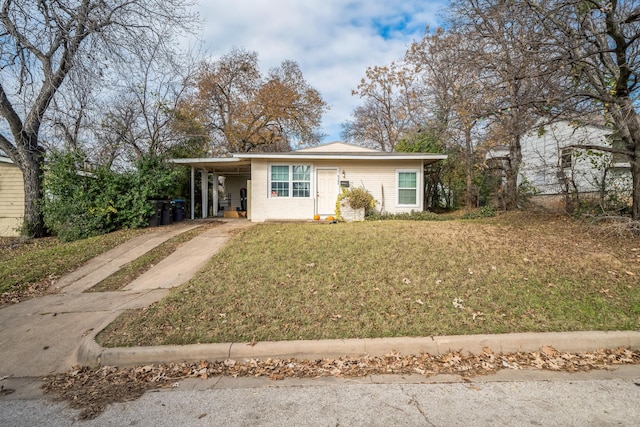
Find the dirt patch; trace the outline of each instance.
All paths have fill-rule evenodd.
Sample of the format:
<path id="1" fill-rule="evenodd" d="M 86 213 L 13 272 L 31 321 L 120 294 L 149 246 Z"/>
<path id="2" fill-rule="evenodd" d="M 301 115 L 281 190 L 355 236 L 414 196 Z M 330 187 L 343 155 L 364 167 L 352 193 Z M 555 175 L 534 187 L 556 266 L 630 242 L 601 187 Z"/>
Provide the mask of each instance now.
<path id="1" fill-rule="evenodd" d="M 387 374 L 416 374 L 429 377 L 441 374 L 457 374 L 464 380 L 475 376 L 491 374 L 504 369 L 518 370 L 529 369 L 574 372 L 582 372 L 598 369 L 611 369 L 624 364 L 640 364 L 640 352 L 622 348 L 584 353 L 564 353 L 546 345 L 536 352 L 526 353 L 522 352 L 505 354 L 492 352 L 488 347 L 480 354 L 463 354 L 457 351 L 436 356 L 425 353 L 417 355 L 403 355 L 393 352 L 381 357 L 343 358 L 329 358 L 314 360 L 279 359 L 253 360 L 243 363 L 230 359 L 220 362 L 207 361 L 161 365 L 150 365 L 132 368 L 103 367 L 98 369 L 84 368 L 45 378 L 43 388 L 56 398 L 67 401 L 71 407 L 80 410 L 79 419 L 92 419 L 100 415 L 109 404 L 134 400 L 140 397 L 147 390 L 160 388 L 179 387 L 179 381 L 188 378 L 206 379 L 215 376 L 250 377 L 266 377 L 272 380 L 282 380 L 286 378 L 308 378 L 329 377 L 348 378 Z"/>

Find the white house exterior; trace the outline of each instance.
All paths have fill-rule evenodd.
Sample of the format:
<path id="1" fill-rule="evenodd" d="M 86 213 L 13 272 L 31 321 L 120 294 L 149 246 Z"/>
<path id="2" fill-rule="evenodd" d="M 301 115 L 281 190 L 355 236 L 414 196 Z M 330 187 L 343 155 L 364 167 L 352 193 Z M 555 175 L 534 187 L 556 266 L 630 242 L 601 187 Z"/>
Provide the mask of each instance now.
<path id="1" fill-rule="evenodd" d="M 23 221 L 24 213 L 24 192 L 23 177 L 19 168 L 7 157 L 0 156 L 0 236 L 6 237 L 11 236 L 17 236 Z"/>
<path id="2" fill-rule="evenodd" d="M 326 145 L 281 153 L 250 153 L 234 154 L 228 158 L 192 159 L 173 159 L 175 163 L 191 166 L 193 179 L 197 170 L 203 178 L 213 174 L 213 180 L 200 179 L 206 185 L 218 182 L 218 177 L 224 176 L 224 197 L 214 190 L 212 200 L 202 200 L 202 205 L 207 207 L 212 203 L 212 215 L 219 215 L 218 206 L 231 210 L 243 209 L 240 190 L 246 189 L 247 196 L 246 205 L 247 217 L 256 222 L 275 220 L 312 220 L 316 214 L 323 218 L 335 215 L 336 201 L 342 188 L 363 187 L 369 191 L 377 202 L 376 209 L 389 213 L 397 213 L 423 210 L 424 168 L 429 164 L 445 159 L 446 155 L 423 153 L 389 153 L 338 142 Z M 192 216 L 194 211 L 193 182 L 192 178 Z M 205 209 L 202 216 L 206 216 L 209 210 Z M 203 196 L 209 191 L 202 191 Z"/>
<path id="3" fill-rule="evenodd" d="M 612 130 L 604 127 L 579 125 L 564 121 L 530 131 L 522 141 L 522 153 L 521 176 L 534 186 L 540 194 L 557 194 L 563 192 L 562 178 L 558 172 L 563 172 L 580 193 L 599 192 L 605 179 L 605 188 L 611 189 L 625 186 L 624 177 L 625 173 L 631 178 L 629 171 L 630 165 L 628 161 L 601 151 L 572 148 L 573 145 L 590 145 L 610 147 Z"/>
<path id="4" fill-rule="evenodd" d="M 525 186 L 537 196 L 534 200 L 541 201 L 566 193 L 596 194 L 617 192 L 622 193 L 629 192 L 631 188 L 630 164 L 626 158 L 597 150 L 585 149 L 573 147 L 579 145 L 611 147 L 614 142 L 612 138 L 612 130 L 606 127 L 573 123 L 566 120 L 532 129 L 521 140 L 522 161 L 520 166 L 518 180 L 520 185 Z M 507 147 L 499 146 L 487 152 L 487 160 L 507 158 L 509 154 Z"/>

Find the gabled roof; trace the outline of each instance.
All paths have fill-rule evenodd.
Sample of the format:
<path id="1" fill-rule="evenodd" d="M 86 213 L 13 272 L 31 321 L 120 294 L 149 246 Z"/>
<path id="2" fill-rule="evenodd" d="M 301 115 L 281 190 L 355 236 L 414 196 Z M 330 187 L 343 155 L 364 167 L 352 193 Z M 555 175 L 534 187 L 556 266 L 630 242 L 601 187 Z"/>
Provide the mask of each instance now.
<path id="1" fill-rule="evenodd" d="M 0 155 L 0 162 L 5 163 L 14 164 L 14 162 L 8 157 L 6 157 L 2 155 Z"/>
<path id="2" fill-rule="evenodd" d="M 302 152 L 306 153 L 311 152 L 331 152 L 335 153 L 340 152 L 378 152 L 379 150 L 364 147 L 337 141 L 326 144 L 313 147 L 310 147 L 301 149 L 294 151 L 299 153 Z"/>

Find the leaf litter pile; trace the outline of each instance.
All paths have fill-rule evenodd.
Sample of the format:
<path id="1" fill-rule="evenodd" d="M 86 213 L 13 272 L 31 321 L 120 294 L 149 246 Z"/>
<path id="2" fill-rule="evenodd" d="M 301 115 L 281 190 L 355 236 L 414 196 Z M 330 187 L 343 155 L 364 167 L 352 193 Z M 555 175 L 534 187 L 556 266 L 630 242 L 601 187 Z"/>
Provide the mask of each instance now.
<path id="1" fill-rule="evenodd" d="M 616 365 L 640 364 L 640 351 L 622 348 L 583 353 L 567 353 L 558 351 L 549 346 L 542 346 L 538 352 L 495 353 L 485 346 L 481 354 L 464 354 L 459 351 L 438 355 L 423 353 L 419 355 L 403 355 L 393 352 L 381 357 L 368 356 L 357 358 L 346 357 L 299 361 L 294 358 L 257 360 L 242 362 L 230 359 L 218 362 L 207 361 L 149 365 L 130 368 L 106 366 L 97 369 L 79 368 L 66 373 L 45 377 L 43 388 L 61 400 L 67 400 L 71 407 L 80 410 L 79 419 L 92 419 L 100 415 L 108 404 L 135 400 L 151 389 L 179 387 L 179 381 L 189 378 L 206 378 L 218 376 L 245 377 L 265 377 L 275 381 L 287 378 L 314 378 L 325 377 L 350 378 L 389 374 L 404 375 L 415 374 L 429 377 L 441 374 L 456 374 L 467 380 L 474 376 L 491 374 L 504 369 L 518 370 L 529 369 L 574 372 L 583 372 L 595 369 L 615 369 Z"/>

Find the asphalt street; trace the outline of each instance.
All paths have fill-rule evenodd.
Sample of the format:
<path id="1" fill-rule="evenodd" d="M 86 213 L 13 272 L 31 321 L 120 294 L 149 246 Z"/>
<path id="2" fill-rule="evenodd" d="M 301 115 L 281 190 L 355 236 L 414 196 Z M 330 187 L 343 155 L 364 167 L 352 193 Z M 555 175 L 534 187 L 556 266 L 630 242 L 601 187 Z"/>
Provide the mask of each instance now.
<path id="1" fill-rule="evenodd" d="M 469 382 L 451 376 L 428 379 L 417 376 L 404 377 L 392 376 L 368 377 L 354 380 L 330 378 L 274 381 L 263 379 L 221 378 L 182 381 L 176 388 L 148 392 L 138 400 L 110 405 L 96 420 L 77 421 L 78 411 L 69 409 L 65 403 L 48 401 L 33 388 L 21 394 L 0 397 L 0 426 L 30 426 L 39 425 L 62 426 L 269 426 L 610 426 L 636 426 L 640 424 L 640 366 L 623 366 L 615 371 L 596 371 L 586 374 L 575 374 L 544 372 L 506 372 L 496 375 L 474 378 Z"/>

